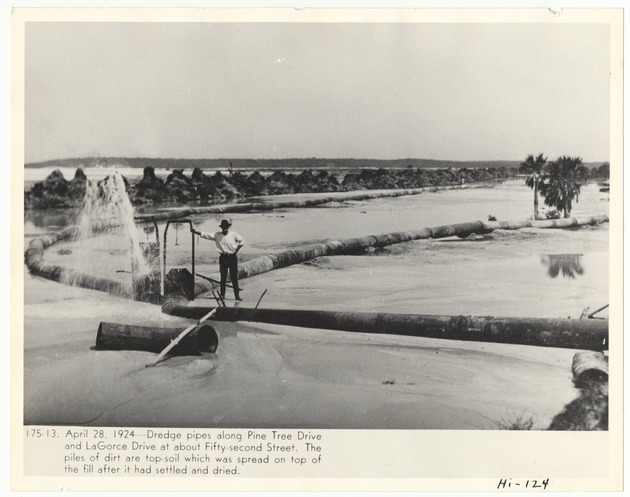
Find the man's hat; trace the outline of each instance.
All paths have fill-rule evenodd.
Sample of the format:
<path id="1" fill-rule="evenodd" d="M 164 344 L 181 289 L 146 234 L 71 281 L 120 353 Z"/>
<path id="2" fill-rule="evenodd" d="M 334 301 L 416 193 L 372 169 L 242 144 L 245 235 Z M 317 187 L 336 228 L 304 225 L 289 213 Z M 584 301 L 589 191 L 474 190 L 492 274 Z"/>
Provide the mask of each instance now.
<path id="1" fill-rule="evenodd" d="M 231 225 L 231 224 L 228 220 L 224 219 L 225 220 L 222 220 L 219 226 L 220 227 L 223 229 L 225 228 L 229 228 Z"/>

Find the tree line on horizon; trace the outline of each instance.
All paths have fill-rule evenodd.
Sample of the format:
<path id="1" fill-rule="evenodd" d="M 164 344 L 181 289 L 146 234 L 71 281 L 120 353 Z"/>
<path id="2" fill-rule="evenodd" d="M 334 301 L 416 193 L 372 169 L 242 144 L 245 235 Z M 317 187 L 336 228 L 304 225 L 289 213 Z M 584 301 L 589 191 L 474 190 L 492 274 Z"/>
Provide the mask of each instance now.
<path id="1" fill-rule="evenodd" d="M 496 168 L 500 167 L 517 170 L 519 161 L 497 160 L 476 160 L 464 161 L 410 158 L 392 159 L 329 158 L 316 158 L 251 159 L 235 158 L 199 159 L 165 158 L 131 157 L 84 157 L 82 158 L 69 158 L 26 163 L 27 168 L 60 167 L 106 167 L 114 165 L 121 165 L 132 168 L 139 168 L 152 167 L 156 169 L 228 169 L 230 163 L 235 170 L 244 169 L 328 169 L 335 168 L 344 169 L 393 168 L 400 169 L 412 167 L 417 168 Z"/>
<path id="2" fill-rule="evenodd" d="M 573 199 L 578 203 L 581 186 L 591 178 L 610 178 L 610 166 L 607 161 L 600 166 L 589 171 L 580 157 L 559 156 L 555 161 L 549 161 L 541 152 L 538 156 L 530 155 L 519 165 L 519 172 L 527 175 L 525 183 L 534 190 L 534 219 L 539 219 L 539 209 L 538 196 L 542 196 L 546 205 L 563 212 L 563 217 L 568 218 L 571 212 Z"/>

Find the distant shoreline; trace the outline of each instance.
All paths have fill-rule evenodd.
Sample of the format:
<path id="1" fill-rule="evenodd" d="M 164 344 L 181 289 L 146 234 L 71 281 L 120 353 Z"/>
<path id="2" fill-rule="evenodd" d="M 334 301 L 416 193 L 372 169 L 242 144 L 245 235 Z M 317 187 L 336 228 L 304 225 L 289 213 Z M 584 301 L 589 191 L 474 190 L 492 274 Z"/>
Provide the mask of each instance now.
<path id="1" fill-rule="evenodd" d="M 390 159 L 321 158 L 254 159 L 229 158 L 207 159 L 147 158 L 113 157 L 86 157 L 82 158 L 71 158 L 25 163 L 25 168 L 53 168 L 70 167 L 74 168 L 122 166 L 132 168 L 139 168 L 152 167 L 156 169 L 228 169 L 231 163 L 235 170 L 284 169 L 353 169 L 393 168 L 398 169 L 409 167 L 420 168 L 498 168 L 502 167 L 517 168 L 521 161 L 499 160 L 476 160 L 464 161 L 410 158 Z M 602 163 L 592 163 L 598 165 Z"/>

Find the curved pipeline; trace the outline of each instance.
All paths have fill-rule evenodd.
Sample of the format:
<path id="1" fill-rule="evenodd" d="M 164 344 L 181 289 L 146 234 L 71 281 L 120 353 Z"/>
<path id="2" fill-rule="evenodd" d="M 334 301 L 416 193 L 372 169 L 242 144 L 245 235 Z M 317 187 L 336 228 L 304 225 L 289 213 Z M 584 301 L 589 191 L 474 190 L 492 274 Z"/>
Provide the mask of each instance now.
<path id="1" fill-rule="evenodd" d="M 389 233 L 356 238 L 337 240 L 323 240 L 300 247 L 261 256 L 245 262 L 239 265 L 239 279 L 255 276 L 275 269 L 301 263 L 320 256 L 330 256 L 347 254 L 372 247 L 379 248 L 394 244 L 423 239 L 436 239 L 453 236 L 466 237 L 473 233 L 478 234 L 485 234 L 490 233 L 497 229 L 516 230 L 528 227 L 550 229 L 599 224 L 608 221 L 608 215 L 601 215 L 582 218 L 572 218 L 544 221 L 495 221 L 487 222 L 477 221 L 447 225 L 410 231 Z M 196 281 L 195 286 L 195 296 L 213 290 L 212 283 L 207 281 Z"/>
<path id="2" fill-rule="evenodd" d="M 423 239 L 434 239 L 453 236 L 465 237 L 473 233 L 480 234 L 489 233 L 497 229 L 514 230 L 528 227 L 549 229 L 558 228 L 565 228 L 597 224 L 610 221 L 607 215 L 573 218 L 539 221 L 492 221 L 486 222 L 476 221 L 401 232 L 397 232 L 337 240 L 323 240 L 299 247 L 261 256 L 243 263 L 239 265 L 239 278 L 245 278 L 264 273 L 279 268 L 301 263 L 317 257 L 347 254 L 372 247 L 379 248 L 394 244 Z M 25 255 L 25 263 L 30 273 L 61 282 L 69 282 L 75 286 L 104 291 L 118 295 L 129 295 L 129 287 L 119 282 L 67 269 L 60 266 L 44 263 L 43 252 L 48 246 L 70 237 L 75 233 L 75 227 L 69 227 L 57 233 L 46 235 L 31 241 Z M 210 291 L 214 288 L 212 282 L 196 280 L 194 296 Z"/>
<path id="3" fill-rule="evenodd" d="M 285 208 L 307 208 L 333 202 L 358 201 L 370 200 L 377 198 L 389 198 L 412 195 L 416 195 L 426 192 L 435 192 L 445 190 L 479 188 L 486 187 L 491 181 L 462 185 L 458 184 L 407 189 L 399 189 L 388 191 L 366 192 L 335 196 L 331 195 L 314 199 L 241 203 L 217 205 L 181 209 L 154 214 L 140 214 L 134 217 L 138 221 L 162 221 L 184 217 L 197 214 L 213 214 L 236 213 L 254 211 L 268 211 Z M 503 180 L 503 177 L 496 180 Z"/>
<path id="4" fill-rule="evenodd" d="M 44 235 L 31 241 L 28 248 L 25 253 L 25 263 L 30 273 L 39 276 L 58 282 L 89 289 L 104 291 L 113 294 L 123 296 L 130 296 L 130 290 L 128 286 L 118 281 L 102 278 L 78 271 L 47 263 L 43 260 L 43 253 L 46 248 L 60 241 L 73 237 L 76 232 L 76 226 L 71 226 L 59 232 Z"/>

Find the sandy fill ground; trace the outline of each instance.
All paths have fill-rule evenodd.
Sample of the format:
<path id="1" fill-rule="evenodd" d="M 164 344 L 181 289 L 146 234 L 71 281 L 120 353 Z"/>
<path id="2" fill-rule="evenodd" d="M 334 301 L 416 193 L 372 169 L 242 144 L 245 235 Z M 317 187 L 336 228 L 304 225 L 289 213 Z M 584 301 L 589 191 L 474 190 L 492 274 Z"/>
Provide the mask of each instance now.
<path id="1" fill-rule="evenodd" d="M 460 429 L 498 428 L 513 421 L 533 419 L 543 429 L 554 415 L 578 394 L 572 385 L 570 370 L 573 351 L 556 349 L 363 334 L 248 323 L 213 323 L 220 337 L 217 353 L 173 358 L 152 368 L 144 367 L 156 357 L 150 352 L 91 350 L 100 320 L 161 326 L 186 327 L 191 321 L 164 316 L 154 306 L 124 301 L 76 288 L 62 306 L 55 296 L 55 283 L 31 279 L 26 307 L 25 366 L 25 423 L 30 424 L 82 424 L 103 426 L 241 427 L 395 428 Z M 74 315 L 73 307 L 88 305 L 91 316 L 78 319 L 64 316 L 64 310 Z"/>

